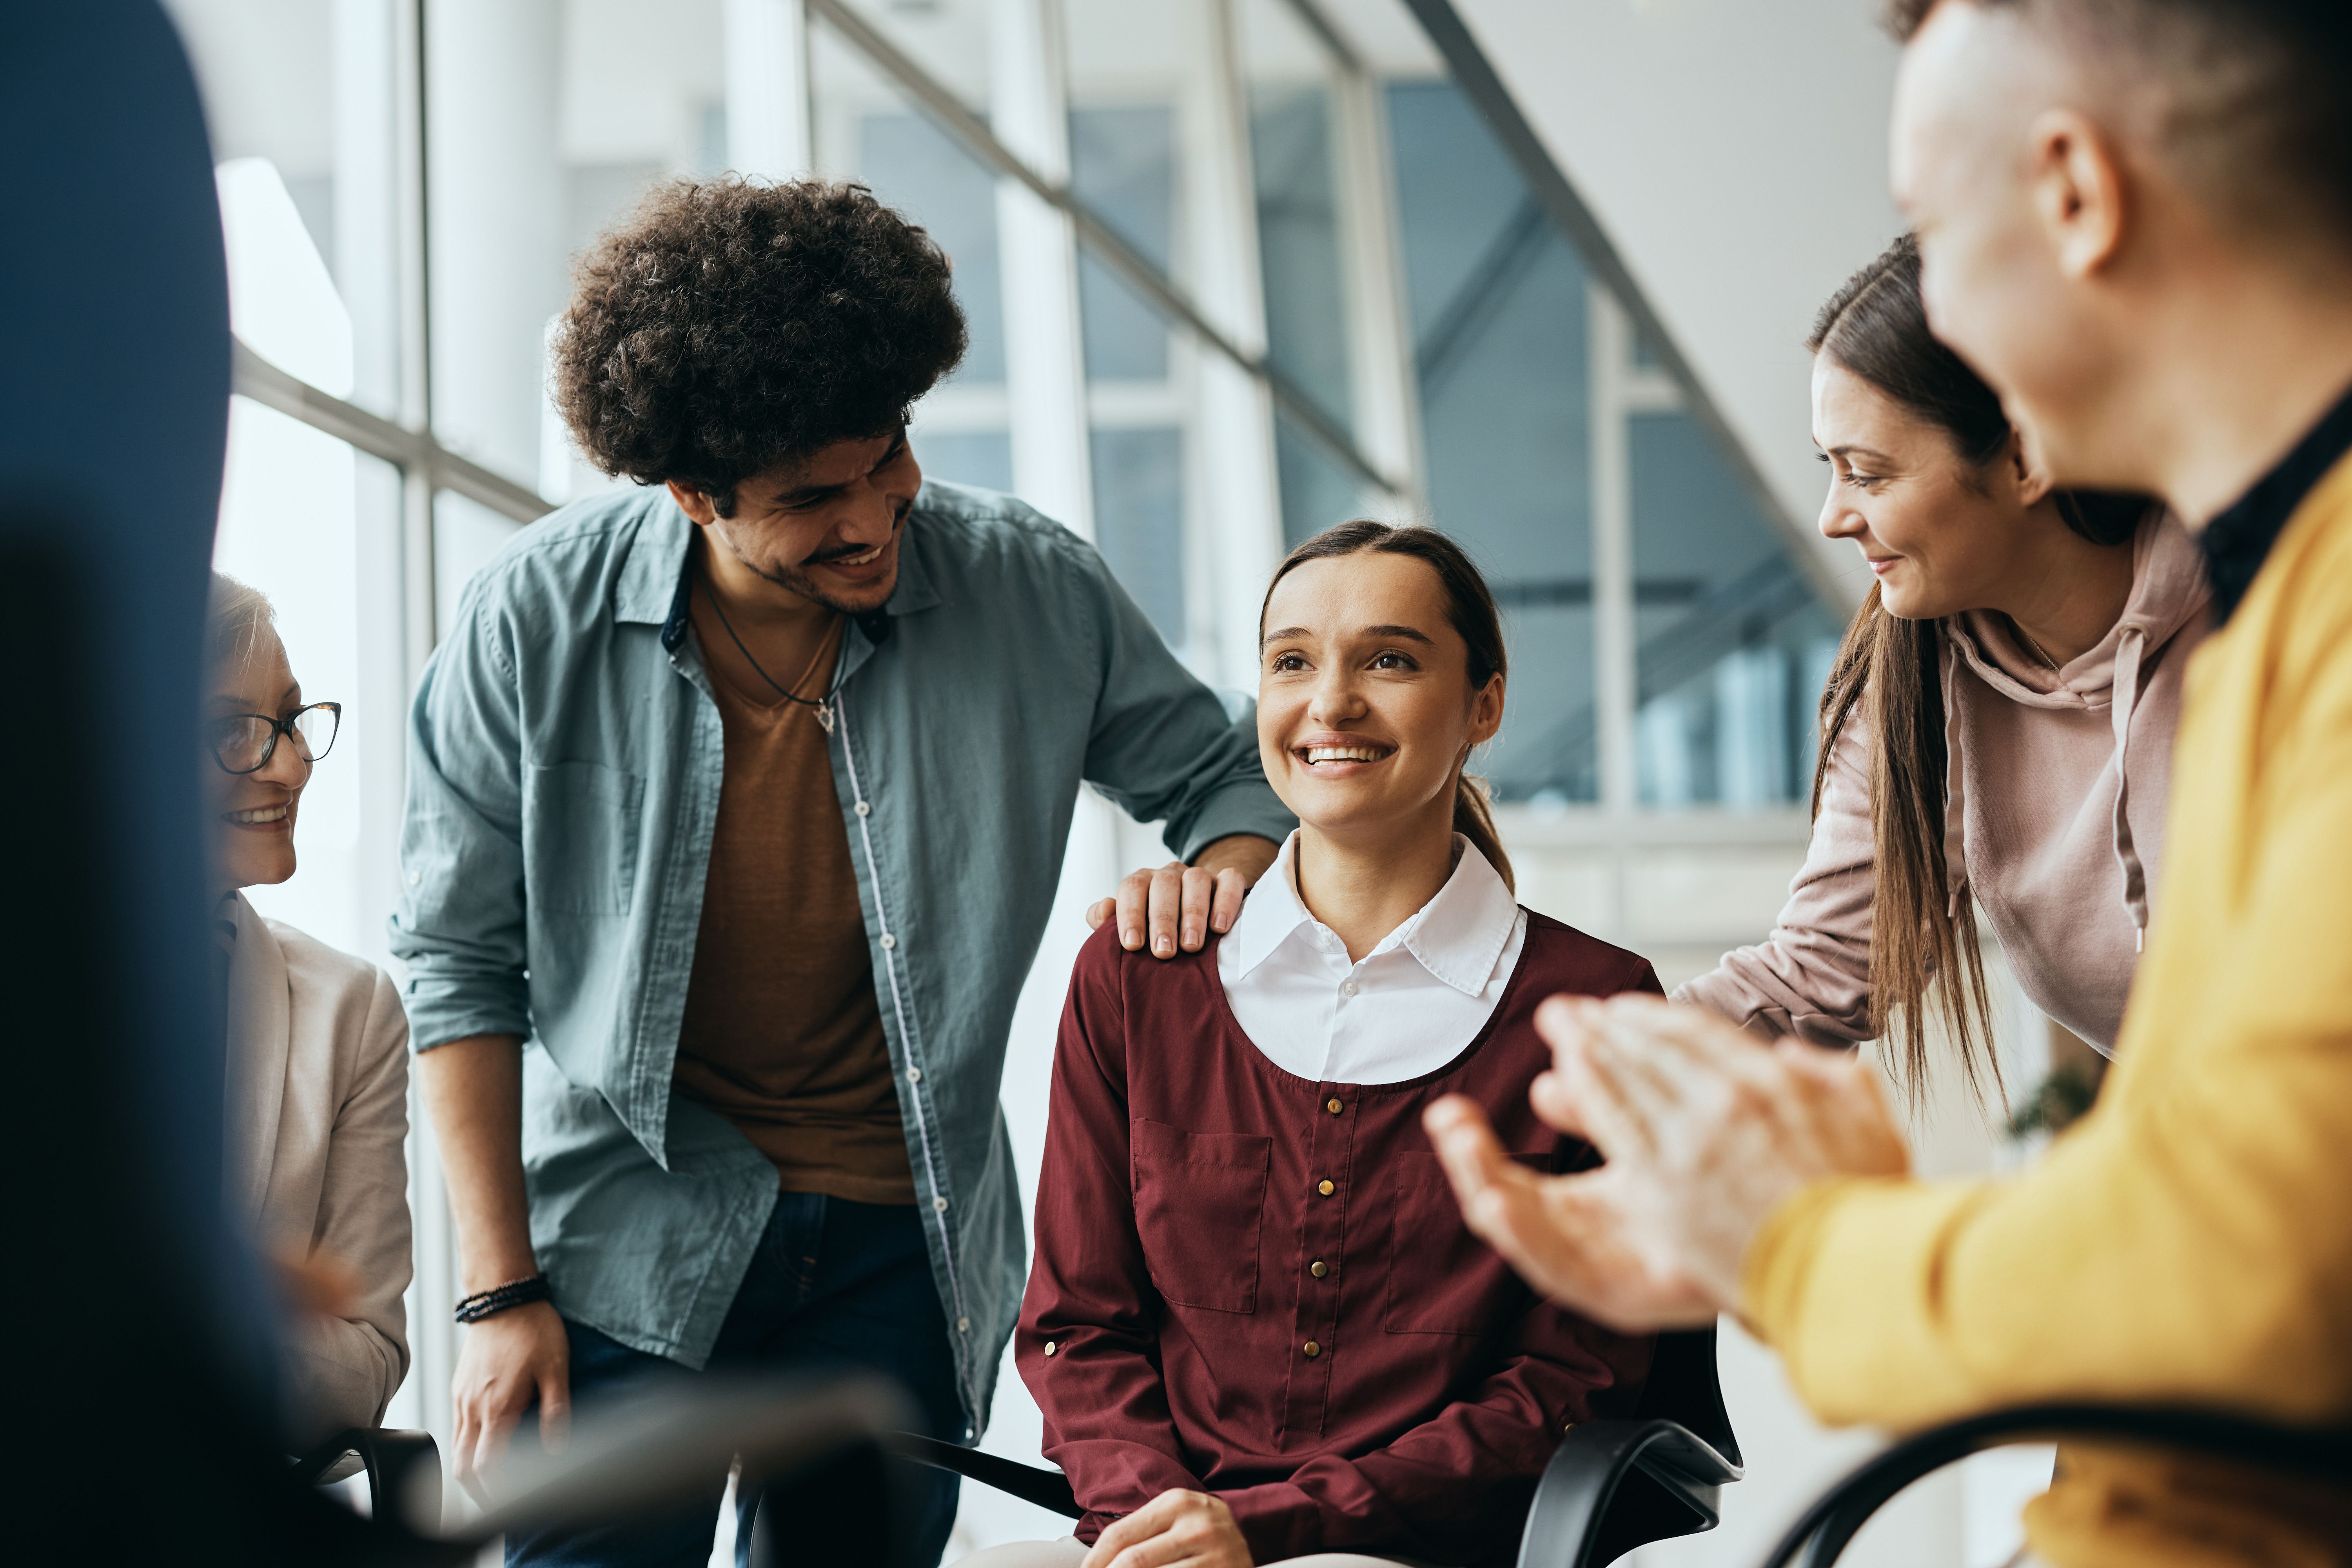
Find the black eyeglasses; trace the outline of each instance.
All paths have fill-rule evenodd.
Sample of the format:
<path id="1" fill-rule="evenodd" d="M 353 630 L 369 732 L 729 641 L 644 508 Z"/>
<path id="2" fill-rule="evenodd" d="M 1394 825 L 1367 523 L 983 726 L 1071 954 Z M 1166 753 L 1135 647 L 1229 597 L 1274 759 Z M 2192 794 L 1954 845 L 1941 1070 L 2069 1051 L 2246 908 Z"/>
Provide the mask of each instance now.
<path id="1" fill-rule="evenodd" d="M 253 773 L 268 764 L 280 736 L 291 736 L 302 760 L 314 763 L 329 753 L 339 729 L 341 704 L 325 701 L 300 708 L 278 719 L 257 714 L 224 715 L 210 721 L 209 740 L 217 766 L 232 775 Z"/>

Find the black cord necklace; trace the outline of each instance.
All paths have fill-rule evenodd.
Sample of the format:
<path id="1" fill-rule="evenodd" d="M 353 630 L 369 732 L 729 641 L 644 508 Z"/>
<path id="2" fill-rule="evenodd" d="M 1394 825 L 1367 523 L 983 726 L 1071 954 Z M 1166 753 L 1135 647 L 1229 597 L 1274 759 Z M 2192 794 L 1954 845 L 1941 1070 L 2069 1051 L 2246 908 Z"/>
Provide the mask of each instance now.
<path id="1" fill-rule="evenodd" d="M 768 686 L 787 701 L 811 708 L 820 725 L 829 733 L 832 728 L 832 718 L 826 700 L 806 698 L 777 682 L 751 653 L 733 627 L 716 593 L 706 580 L 702 584 L 706 599 L 711 605 L 733 646 Z M 835 620 L 810 662 L 810 669 L 814 668 L 842 624 L 837 612 Z M 807 679 L 805 670 L 801 679 Z"/>

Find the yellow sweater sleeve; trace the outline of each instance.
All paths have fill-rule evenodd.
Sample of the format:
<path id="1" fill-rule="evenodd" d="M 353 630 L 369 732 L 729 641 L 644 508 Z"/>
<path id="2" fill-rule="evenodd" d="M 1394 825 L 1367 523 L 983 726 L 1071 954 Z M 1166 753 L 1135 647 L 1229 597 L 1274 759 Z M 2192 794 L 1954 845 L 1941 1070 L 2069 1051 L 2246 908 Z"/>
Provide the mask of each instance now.
<path id="1" fill-rule="evenodd" d="M 1906 1428 L 2003 1405 L 2053 1398 L 2222 1402 L 2290 1419 L 2344 1420 L 2352 1408 L 2352 484 L 2342 471 L 2289 530 L 2234 621 L 2199 653 L 2181 733 L 2157 928 L 2102 1100 L 2030 1175 L 2000 1182 L 1831 1181 L 1784 1203 L 1750 1249 L 1744 1272 L 1744 1315 L 1781 1353 L 1801 1395 L 1822 1418 Z"/>

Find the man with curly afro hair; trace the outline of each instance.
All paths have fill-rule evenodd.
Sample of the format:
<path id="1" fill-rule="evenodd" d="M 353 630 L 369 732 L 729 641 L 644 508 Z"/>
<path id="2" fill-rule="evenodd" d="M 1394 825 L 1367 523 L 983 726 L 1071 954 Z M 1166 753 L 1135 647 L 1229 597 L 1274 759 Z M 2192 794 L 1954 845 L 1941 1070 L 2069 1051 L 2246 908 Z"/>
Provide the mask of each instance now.
<path id="1" fill-rule="evenodd" d="M 996 1102 L 1014 1004 L 1044 929 L 1082 783 L 1164 829 L 1177 863 L 1130 877 L 1093 911 L 1131 949 L 1198 953 L 1292 826 L 1261 774 L 1254 728 L 1182 668 L 1088 544 L 1009 497 L 924 480 L 907 438 L 908 410 L 961 360 L 967 336 L 943 252 L 858 185 L 729 180 L 665 184 L 583 257 L 553 344 L 552 396 L 589 460 L 637 486 L 573 504 L 522 531 L 472 580 L 418 689 L 394 949 L 405 963 L 421 1087 L 446 1169 L 469 1328 L 456 1378 L 456 1476 L 477 1492 L 513 1439 L 558 1440 L 572 1410 L 682 1369 L 872 1369 L 899 1382 L 936 1437 L 977 1439 L 1024 1280 L 1018 1193 Z M 712 1473 L 706 1504 L 619 1531 L 509 1538 L 509 1563 L 700 1564 L 709 1558 L 724 1474 Z M 903 1478 L 923 1562 L 937 1562 L 955 1513 L 955 1478 L 926 1469 Z"/>

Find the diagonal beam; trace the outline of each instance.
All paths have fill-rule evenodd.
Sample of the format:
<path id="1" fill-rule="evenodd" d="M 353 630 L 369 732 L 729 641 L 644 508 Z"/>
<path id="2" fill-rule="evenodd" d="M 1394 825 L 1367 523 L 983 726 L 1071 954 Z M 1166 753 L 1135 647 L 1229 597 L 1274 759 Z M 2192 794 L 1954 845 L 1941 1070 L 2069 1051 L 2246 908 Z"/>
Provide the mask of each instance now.
<path id="1" fill-rule="evenodd" d="M 901 89 L 921 110 L 982 163 L 1019 183 L 1070 218 L 1079 242 L 1130 287 L 1214 351 L 1266 384 L 1273 402 L 1292 423 L 1331 458 L 1370 484 L 1402 499 L 1411 495 L 1409 483 L 1383 472 L 1356 447 L 1349 434 L 1308 394 L 1264 355 L 1248 351 L 1210 321 L 1174 283 L 1064 184 L 1045 178 L 1003 144 L 983 121 L 841 0 L 806 0 L 807 5 Z"/>
<path id="2" fill-rule="evenodd" d="M 1530 197 L 1523 196 L 1416 346 L 1417 373 L 1426 395 L 1432 395 L 1494 314 L 1509 297 L 1554 230 L 1541 207 Z"/>
<path id="3" fill-rule="evenodd" d="M 1528 189 L 1580 254 L 1590 273 L 1615 297 L 1662 367 L 1682 389 L 1685 410 L 1710 434 L 1738 481 L 1765 518 L 1773 522 L 1809 583 L 1827 605 L 1843 605 L 1852 601 L 1811 542 L 1811 530 L 1781 502 L 1674 340 L 1600 222 L 1541 141 L 1450 0 L 1403 0 L 1446 64 L 1454 83 L 1469 99 L 1517 168 Z"/>

